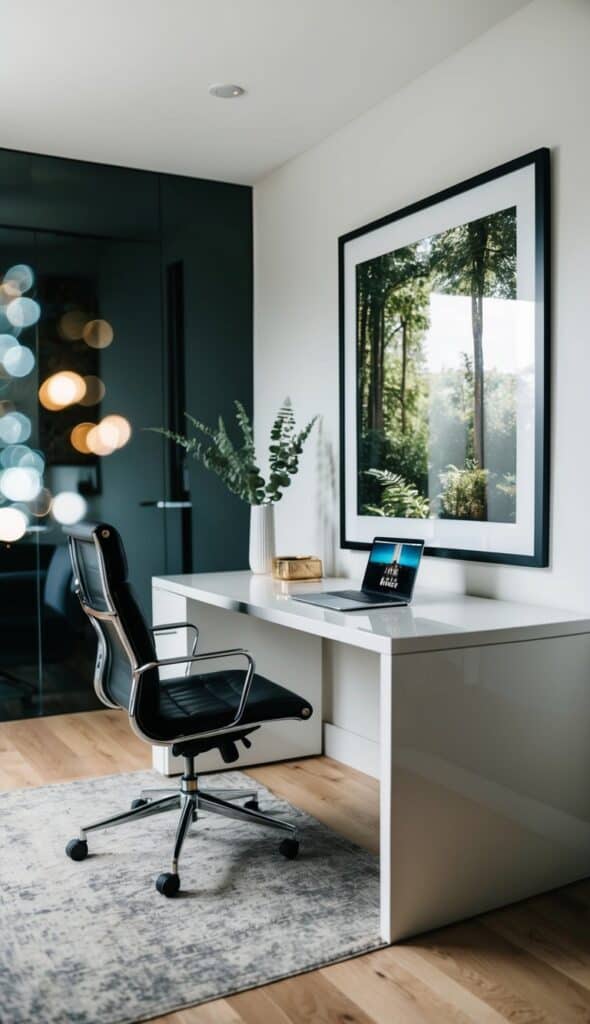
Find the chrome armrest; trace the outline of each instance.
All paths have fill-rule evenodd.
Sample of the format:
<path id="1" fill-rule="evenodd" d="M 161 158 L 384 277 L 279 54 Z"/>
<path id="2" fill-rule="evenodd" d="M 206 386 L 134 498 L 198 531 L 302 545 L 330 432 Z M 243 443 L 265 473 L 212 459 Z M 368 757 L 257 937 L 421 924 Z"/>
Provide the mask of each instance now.
<path id="1" fill-rule="evenodd" d="M 246 674 L 236 714 L 232 721 L 222 728 L 219 732 L 234 728 L 241 720 L 243 716 L 255 671 L 255 663 L 251 654 L 246 649 L 229 649 L 156 660 L 138 667 L 134 673 L 134 679 L 129 706 L 129 716 L 134 719 L 141 677 L 147 671 L 173 665 L 186 663 L 188 668 L 196 662 L 225 658 L 240 657 L 245 659 L 247 663 Z"/>
<path id="2" fill-rule="evenodd" d="M 197 649 L 199 640 L 199 629 L 194 623 L 186 622 L 175 622 L 152 626 L 150 631 L 154 637 L 158 634 L 169 632 L 182 628 L 194 631 L 194 637 L 191 649 L 190 654 L 194 655 Z M 185 673 L 188 677 L 189 673 L 190 665 L 187 665 Z"/>

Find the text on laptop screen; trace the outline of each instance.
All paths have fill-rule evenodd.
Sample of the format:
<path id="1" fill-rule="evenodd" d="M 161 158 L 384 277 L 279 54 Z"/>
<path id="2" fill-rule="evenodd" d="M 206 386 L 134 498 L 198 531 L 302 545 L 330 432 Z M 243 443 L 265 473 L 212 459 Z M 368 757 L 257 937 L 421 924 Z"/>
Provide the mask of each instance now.
<path id="1" fill-rule="evenodd" d="M 422 553 L 422 544 L 418 543 L 375 540 L 369 558 L 363 583 L 363 589 L 386 594 L 396 594 L 406 599 L 411 596 Z"/>

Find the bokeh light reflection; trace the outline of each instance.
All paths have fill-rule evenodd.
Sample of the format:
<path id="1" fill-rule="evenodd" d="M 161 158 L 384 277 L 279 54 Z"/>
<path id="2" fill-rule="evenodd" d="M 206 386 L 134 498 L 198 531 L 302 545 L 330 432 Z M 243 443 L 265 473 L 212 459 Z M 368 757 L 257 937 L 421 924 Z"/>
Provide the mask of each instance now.
<path id="1" fill-rule="evenodd" d="M 0 541 L 7 543 L 15 542 L 21 538 L 26 532 L 28 524 L 27 518 L 24 512 L 20 509 L 8 507 L 0 508 Z"/>
<path id="2" fill-rule="evenodd" d="M 90 321 L 85 325 L 82 335 L 84 341 L 90 348 L 101 349 L 108 347 L 112 343 L 114 336 L 114 332 L 110 323 L 103 319 L 95 319 Z"/>
<path id="3" fill-rule="evenodd" d="M 39 390 L 39 399 L 42 405 L 50 411 L 58 411 L 78 402 L 83 398 L 86 392 L 86 385 L 84 379 L 78 374 L 72 371 L 59 371 L 44 381 Z"/>
<path id="4" fill-rule="evenodd" d="M 26 454 L 30 452 L 31 450 L 28 446 L 20 444 L 8 445 L 0 454 L 0 466 L 6 468 L 19 465 Z"/>
<path id="5" fill-rule="evenodd" d="M 34 281 L 34 272 L 30 266 L 23 264 L 18 264 L 11 267 L 5 272 L 2 284 L 9 291 L 13 291 L 15 295 L 21 296 L 32 288 Z"/>
<path id="6" fill-rule="evenodd" d="M 109 443 L 109 438 L 104 436 L 104 431 L 102 434 L 99 430 L 100 424 L 93 425 L 86 435 L 86 443 L 91 453 L 101 456 L 106 456 L 112 454 L 116 448 L 116 444 Z"/>
<path id="7" fill-rule="evenodd" d="M 6 307 L 6 317 L 13 326 L 19 328 L 25 328 L 34 325 L 39 319 L 41 311 L 38 303 L 33 299 L 26 297 L 20 297 L 12 300 Z"/>
<path id="8" fill-rule="evenodd" d="M 90 451 L 97 455 L 102 456 L 110 455 L 116 450 L 122 448 L 129 440 L 131 436 L 131 426 L 128 420 L 118 414 L 112 414 L 105 417 L 86 434 L 85 440 Z"/>
<path id="9" fill-rule="evenodd" d="M 21 378 L 27 376 L 33 369 L 35 365 L 35 357 L 31 349 L 17 343 L 9 348 L 2 359 L 3 366 L 9 374 L 14 377 Z"/>
<path id="10" fill-rule="evenodd" d="M 57 326 L 58 332 L 63 339 L 69 341 L 76 341 L 82 338 L 84 329 L 90 320 L 90 315 L 80 310 L 72 310 L 63 314 L 60 318 Z"/>
<path id="11" fill-rule="evenodd" d="M 41 476 L 45 469 L 45 460 L 43 454 L 39 451 L 23 445 L 17 446 L 19 451 L 18 460 L 11 463 L 28 468 L 34 468 Z"/>
<path id="12" fill-rule="evenodd" d="M 30 419 L 22 413 L 16 412 L 10 412 L 0 417 L 0 443 L 11 445 L 19 444 L 25 441 L 30 437 L 32 428 Z"/>
<path id="13" fill-rule="evenodd" d="M 2 363 L 7 352 L 14 347 L 18 347 L 20 342 L 11 334 L 0 334 L 0 360 Z"/>
<path id="14" fill-rule="evenodd" d="M 12 501 L 30 501 L 36 498 L 40 491 L 42 486 L 40 474 L 36 469 L 19 466 L 5 468 L 0 474 L 0 490 L 5 497 Z"/>
<path id="15" fill-rule="evenodd" d="M 63 525 L 71 525 L 83 519 L 86 512 L 87 504 L 84 498 L 78 492 L 72 492 L 64 491 L 57 494 L 53 499 L 51 506 L 51 514 L 56 521 Z"/>
<path id="16" fill-rule="evenodd" d="M 131 434 L 131 426 L 128 420 L 120 415 L 112 414 L 105 417 L 100 423 L 98 428 L 104 438 L 106 443 L 114 443 L 114 447 L 118 449 L 123 447 L 130 440 Z"/>
<path id="17" fill-rule="evenodd" d="M 86 392 L 83 398 L 79 400 L 79 404 L 85 407 L 89 407 L 100 403 L 106 394 L 106 388 L 103 382 L 99 377 L 92 375 L 88 375 L 83 378 L 86 385 Z"/>
<path id="18" fill-rule="evenodd" d="M 92 449 L 88 446 L 87 439 L 89 432 L 95 428 L 96 424 L 89 422 L 81 422 L 72 429 L 70 436 L 70 441 L 73 447 L 79 452 L 83 454 L 88 455 L 92 453 Z"/>
<path id="19" fill-rule="evenodd" d="M 30 513 L 37 518 L 41 518 L 49 514 L 52 502 L 52 496 L 50 491 L 46 488 L 42 488 L 36 498 L 29 502 L 27 506 Z"/>

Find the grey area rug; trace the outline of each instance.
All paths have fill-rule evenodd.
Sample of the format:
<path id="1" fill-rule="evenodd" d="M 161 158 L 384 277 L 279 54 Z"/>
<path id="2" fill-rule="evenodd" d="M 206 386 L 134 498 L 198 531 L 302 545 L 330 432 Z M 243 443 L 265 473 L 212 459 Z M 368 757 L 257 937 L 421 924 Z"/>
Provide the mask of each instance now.
<path id="1" fill-rule="evenodd" d="M 379 878 L 377 858 L 258 786 L 261 809 L 297 821 L 302 847 L 297 861 L 286 861 L 277 851 L 281 835 L 275 831 L 203 813 L 186 840 L 180 865 L 182 892 L 170 901 L 155 891 L 155 877 L 169 868 L 178 815 L 176 811 L 90 835 L 88 859 L 75 864 L 63 854 L 66 841 L 76 836 L 80 825 L 126 808 L 141 789 L 167 784 L 152 772 L 140 772 L 0 794 L 0 1022 L 10 1024 L 128 1024 L 256 986 L 379 947 Z M 237 771 L 217 776 L 217 786 L 257 786 Z M 202 786 L 215 785 L 215 776 L 202 777 Z"/>

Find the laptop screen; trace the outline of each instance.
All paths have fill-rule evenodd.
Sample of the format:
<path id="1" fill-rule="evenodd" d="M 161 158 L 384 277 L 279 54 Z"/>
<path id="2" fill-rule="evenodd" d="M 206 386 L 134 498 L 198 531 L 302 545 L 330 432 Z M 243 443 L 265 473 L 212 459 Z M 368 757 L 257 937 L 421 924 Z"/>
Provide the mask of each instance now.
<path id="1" fill-rule="evenodd" d="M 362 586 L 363 590 L 390 596 L 398 596 L 407 600 L 411 598 L 424 546 L 424 541 L 376 537 L 373 542 L 366 569 Z"/>

